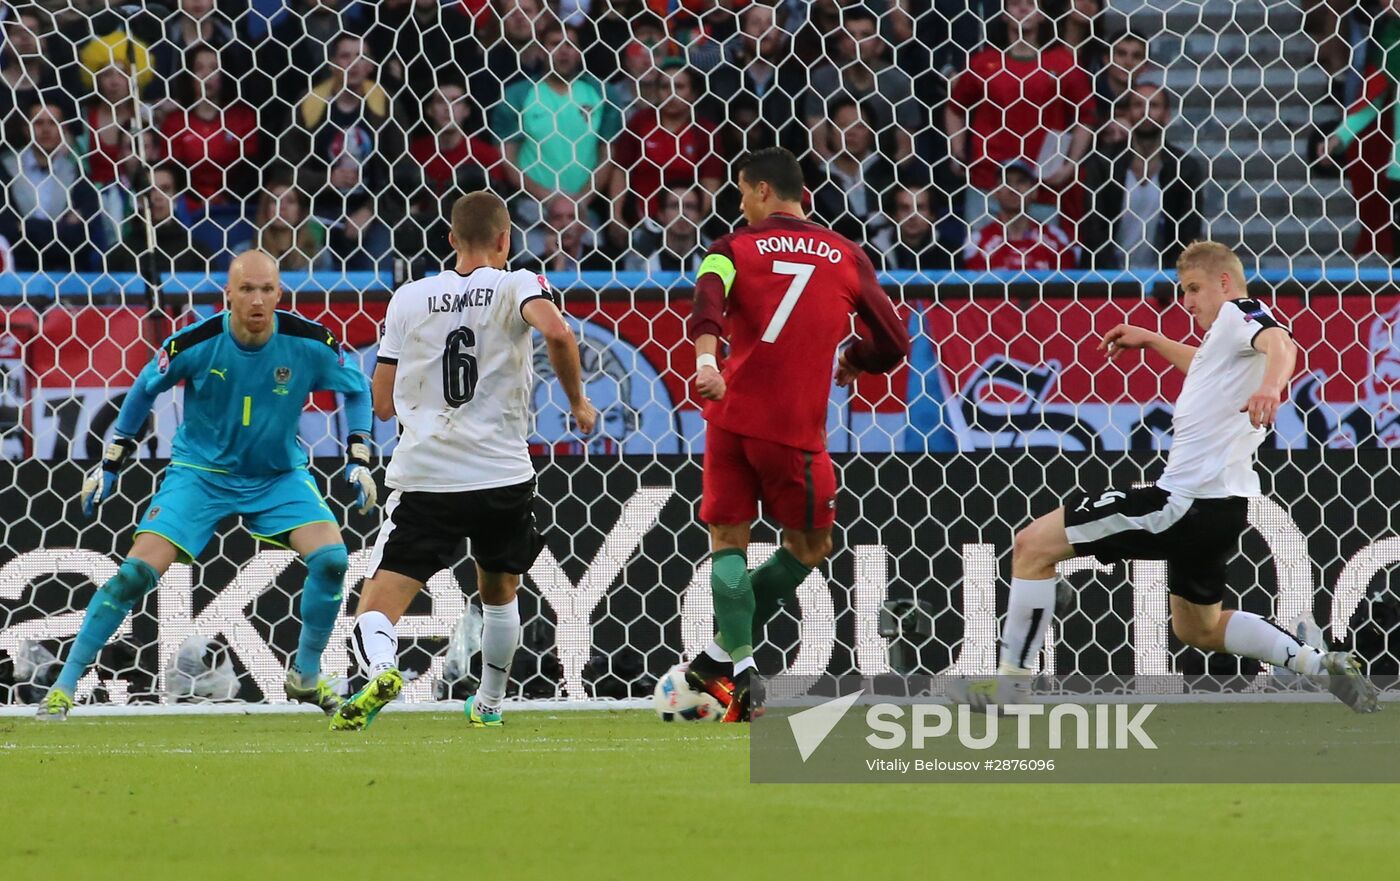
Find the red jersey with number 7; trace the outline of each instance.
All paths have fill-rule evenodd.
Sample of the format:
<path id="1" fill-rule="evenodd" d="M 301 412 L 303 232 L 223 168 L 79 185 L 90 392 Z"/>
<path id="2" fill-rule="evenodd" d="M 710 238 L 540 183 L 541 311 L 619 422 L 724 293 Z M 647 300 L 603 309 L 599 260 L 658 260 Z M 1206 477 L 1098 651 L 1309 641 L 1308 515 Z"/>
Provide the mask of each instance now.
<path id="1" fill-rule="evenodd" d="M 896 366 L 909 352 L 909 335 L 864 251 L 842 235 L 789 214 L 775 214 L 758 224 L 744 227 L 714 242 L 701 266 L 695 289 L 695 305 L 688 324 L 692 340 L 706 333 L 728 338 L 729 348 L 721 369 L 727 388 L 722 400 L 705 402 L 705 420 L 732 433 L 812 451 L 825 450 L 827 414 L 837 347 L 852 333 L 852 314 L 861 318 L 866 330 L 846 349 L 847 362 L 863 371 L 884 372 Z"/>

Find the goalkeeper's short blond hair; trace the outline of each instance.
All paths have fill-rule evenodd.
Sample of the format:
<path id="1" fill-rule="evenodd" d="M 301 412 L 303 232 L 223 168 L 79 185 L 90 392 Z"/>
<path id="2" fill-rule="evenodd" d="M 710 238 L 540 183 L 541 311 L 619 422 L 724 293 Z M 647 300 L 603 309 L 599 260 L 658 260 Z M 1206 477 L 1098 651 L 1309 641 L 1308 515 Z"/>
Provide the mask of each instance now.
<path id="1" fill-rule="evenodd" d="M 1227 246 L 1213 241 L 1196 241 L 1185 248 L 1179 257 L 1176 266 L 1178 275 L 1191 270 L 1201 270 L 1213 277 L 1223 273 L 1229 274 L 1241 293 L 1247 288 L 1243 264 L 1239 257 Z"/>

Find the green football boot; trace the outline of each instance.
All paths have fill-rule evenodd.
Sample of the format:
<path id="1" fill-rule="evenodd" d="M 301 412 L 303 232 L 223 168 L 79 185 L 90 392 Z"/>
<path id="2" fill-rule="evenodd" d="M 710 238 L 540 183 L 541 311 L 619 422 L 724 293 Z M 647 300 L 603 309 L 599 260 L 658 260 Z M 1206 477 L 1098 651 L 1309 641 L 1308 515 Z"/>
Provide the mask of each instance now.
<path id="1" fill-rule="evenodd" d="M 474 695 L 466 700 L 464 707 L 464 712 L 471 726 L 480 728 L 489 727 L 503 727 L 503 719 L 499 708 L 493 711 L 482 711 L 477 705 L 476 696 Z"/>
<path id="2" fill-rule="evenodd" d="M 368 727 L 383 707 L 390 703 L 398 696 L 404 685 L 403 675 L 396 669 L 390 669 L 379 674 L 362 689 L 340 705 L 331 719 L 330 726 L 331 731 L 360 731 Z"/>

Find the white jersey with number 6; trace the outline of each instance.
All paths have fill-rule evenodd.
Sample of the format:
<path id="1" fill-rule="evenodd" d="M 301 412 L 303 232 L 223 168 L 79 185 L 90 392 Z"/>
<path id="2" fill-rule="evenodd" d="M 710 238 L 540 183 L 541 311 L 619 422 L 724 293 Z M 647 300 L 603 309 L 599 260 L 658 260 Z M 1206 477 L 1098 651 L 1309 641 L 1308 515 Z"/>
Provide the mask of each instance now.
<path id="1" fill-rule="evenodd" d="M 529 407 L 533 380 L 531 328 L 523 317 L 523 306 L 533 299 L 553 297 L 545 279 L 536 273 L 481 267 L 464 276 L 452 270 L 399 287 L 389 303 L 377 361 L 397 365 L 393 397 L 401 435 L 385 475 L 388 487 L 402 491 L 451 492 L 492 488 L 525 482 L 535 475 L 526 444 L 531 429 Z"/>

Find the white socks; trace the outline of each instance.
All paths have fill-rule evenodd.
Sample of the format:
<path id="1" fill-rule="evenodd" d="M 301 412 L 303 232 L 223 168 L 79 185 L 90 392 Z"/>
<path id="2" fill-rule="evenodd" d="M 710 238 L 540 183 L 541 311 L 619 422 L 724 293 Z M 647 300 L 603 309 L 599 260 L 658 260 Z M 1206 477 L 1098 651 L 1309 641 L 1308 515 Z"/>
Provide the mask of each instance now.
<path id="1" fill-rule="evenodd" d="M 1012 577 L 1007 613 L 1002 630 L 999 670 L 1004 673 L 1014 670 L 1023 671 L 1032 668 L 1042 647 L 1045 635 L 1054 613 L 1057 579 L 1025 579 Z"/>
<path id="2" fill-rule="evenodd" d="M 1225 650 L 1236 655 L 1256 659 L 1306 675 L 1322 673 L 1322 651 L 1302 643 L 1272 622 L 1252 613 L 1235 611 L 1227 621 L 1224 636 Z"/>
<path id="3" fill-rule="evenodd" d="M 505 696 L 512 660 L 520 640 L 521 622 L 517 599 L 512 599 L 508 604 L 496 606 L 483 603 L 483 628 L 481 640 L 482 672 L 477 698 L 478 706 L 494 710 L 499 708 Z"/>
<path id="4" fill-rule="evenodd" d="M 498 606 L 483 604 L 483 627 L 481 640 L 482 674 L 477 698 L 480 706 L 494 710 L 499 707 L 505 696 L 511 663 L 520 639 L 521 624 L 517 600 Z M 369 679 L 397 666 L 397 638 L 394 626 L 382 612 L 372 611 L 360 615 L 355 623 L 353 644 L 362 670 Z"/>
<path id="5" fill-rule="evenodd" d="M 369 611 L 359 616 L 355 623 L 353 644 L 364 676 L 371 679 L 383 672 L 397 667 L 397 637 L 393 623 L 380 611 Z"/>
<path id="6" fill-rule="evenodd" d="M 702 651 L 712 659 L 721 662 L 729 662 L 732 660 L 727 651 L 720 647 L 716 640 L 712 640 L 708 646 Z"/>

